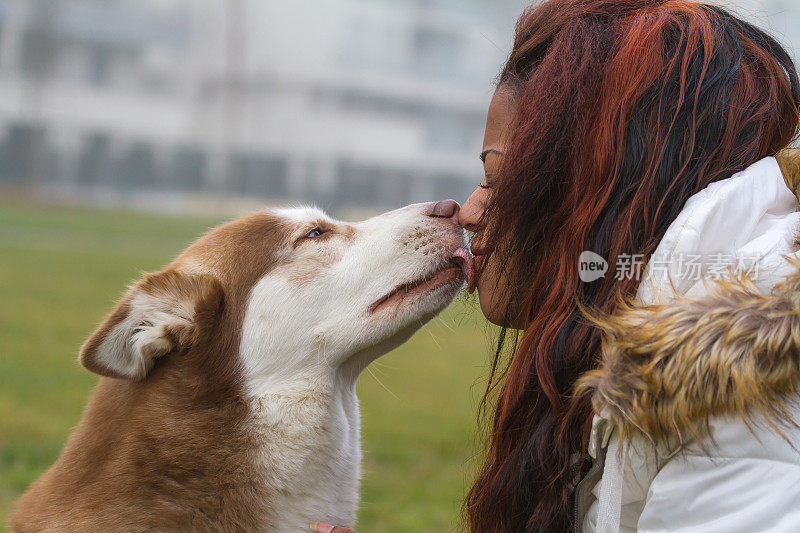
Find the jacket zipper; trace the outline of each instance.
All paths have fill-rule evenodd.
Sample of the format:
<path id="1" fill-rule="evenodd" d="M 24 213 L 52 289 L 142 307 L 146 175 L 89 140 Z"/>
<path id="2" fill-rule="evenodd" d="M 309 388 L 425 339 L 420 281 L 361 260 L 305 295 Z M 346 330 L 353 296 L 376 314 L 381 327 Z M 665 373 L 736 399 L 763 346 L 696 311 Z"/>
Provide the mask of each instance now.
<path id="1" fill-rule="evenodd" d="M 573 517 L 573 529 L 574 533 L 581 533 L 584 518 L 587 510 L 583 508 L 586 500 L 586 494 L 587 490 L 595 485 L 599 482 L 598 475 L 602 473 L 605 458 L 604 454 L 597 454 L 601 456 L 594 461 L 592 466 L 587 474 L 579 482 L 575 488 L 574 493 L 575 495 Z M 590 485 L 591 480 L 594 480 L 594 483 Z"/>

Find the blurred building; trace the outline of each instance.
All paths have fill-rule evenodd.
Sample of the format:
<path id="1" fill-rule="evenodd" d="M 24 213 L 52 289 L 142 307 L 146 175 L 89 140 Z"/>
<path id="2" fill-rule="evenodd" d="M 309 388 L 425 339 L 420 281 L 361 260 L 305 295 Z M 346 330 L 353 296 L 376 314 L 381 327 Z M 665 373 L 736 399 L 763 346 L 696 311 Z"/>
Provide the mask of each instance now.
<path id="1" fill-rule="evenodd" d="M 256 203 L 314 202 L 334 212 L 355 207 L 377 210 L 416 201 L 452 197 L 462 201 L 481 178 L 479 153 L 484 118 L 496 75 L 509 48 L 514 20 L 527 0 L 0 0 L 0 187 L 22 188 L 68 201 L 113 202 L 176 210 L 214 208 L 246 200 Z M 800 41 L 800 9 L 795 0 L 742 0 L 734 2 L 745 14 L 778 34 L 791 48 Z"/>
<path id="2" fill-rule="evenodd" d="M 67 199 L 102 202 L 121 201 L 152 206 L 207 206 L 197 199 L 314 202 L 334 211 L 355 206 L 380 209 L 416 201 L 449 197 L 463 199 L 482 177 L 478 159 L 484 118 L 494 79 L 508 49 L 514 18 L 525 2 L 485 2 L 462 0 L 129 0 L 1 0 L 0 5 L 0 184 L 23 187 Z"/>

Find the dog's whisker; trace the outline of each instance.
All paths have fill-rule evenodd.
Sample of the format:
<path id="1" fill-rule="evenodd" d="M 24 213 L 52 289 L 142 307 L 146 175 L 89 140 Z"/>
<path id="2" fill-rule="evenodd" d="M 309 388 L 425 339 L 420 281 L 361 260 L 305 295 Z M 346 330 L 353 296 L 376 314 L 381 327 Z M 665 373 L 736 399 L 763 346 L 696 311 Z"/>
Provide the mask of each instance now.
<path id="1" fill-rule="evenodd" d="M 382 369 L 377 366 L 372 366 L 373 369 L 377 372 L 382 375 L 386 375 L 386 374 Z"/>
<path id="2" fill-rule="evenodd" d="M 436 338 L 433 334 L 430 328 L 425 328 L 425 331 L 427 331 L 431 337 L 433 341 L 440 350 L 441 348 L 441 346 Z"/>
<path id="3" fill-rule="evenodd" d="M 446 321 L 440 317 L 435 317 L 435 321 L 440 324 L 444 326 L 445 328 L 451 332 L 455 333 L 455 330 L 453 326 Z"/>
<path id="4" fill-rule="evenodd" d="M 372 362 L 373 365 L 378 366 L 391 370 L 397 370 L 398 368 L 394 366 L 390 365 L 387 364 L 378 360 Z"/>
<path id="5" fill-rule="evenodd" d="M 372 371 L 372 369 L 368 366 L 366 369 L 375 380 L 392 396 L 397 400 L 400 401 L 400 398 L 389 389 Z"/>

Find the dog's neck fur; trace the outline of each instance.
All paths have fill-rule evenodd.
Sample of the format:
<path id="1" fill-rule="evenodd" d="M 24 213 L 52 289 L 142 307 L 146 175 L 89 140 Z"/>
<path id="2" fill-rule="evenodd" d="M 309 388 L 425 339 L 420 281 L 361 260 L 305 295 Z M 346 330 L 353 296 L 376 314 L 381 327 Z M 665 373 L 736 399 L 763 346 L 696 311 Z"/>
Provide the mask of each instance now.
<path id="1" fill-rule="evenodd" d="M 266 519 L 273 531 L 297 531 L 316 519 L 342 524 L 354 524 L 357 505 L 361 455 L 360 442 L 360 415 L 354 380 L 338 374 L 334 377 L 307 376 L 277 380 L 273 379 L 258 380 L 250 385 L 253 430 L 258 437 L 258 448 L 256 467 L 273 497 L 270 503 L 270 516 Z"/>

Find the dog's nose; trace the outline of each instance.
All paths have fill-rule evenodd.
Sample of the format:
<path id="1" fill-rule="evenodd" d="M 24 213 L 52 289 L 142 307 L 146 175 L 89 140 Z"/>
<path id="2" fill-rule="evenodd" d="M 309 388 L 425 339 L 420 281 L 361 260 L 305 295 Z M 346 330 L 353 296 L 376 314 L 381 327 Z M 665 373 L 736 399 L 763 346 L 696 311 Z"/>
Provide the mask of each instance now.
<path id="1" fill-rule="evenodd" d="M 433 204 L 428 213 L 428 216 L 440 218 L 453 218 L 458 214 L 460 207 L 456 200 L 448 199 Z"/>

